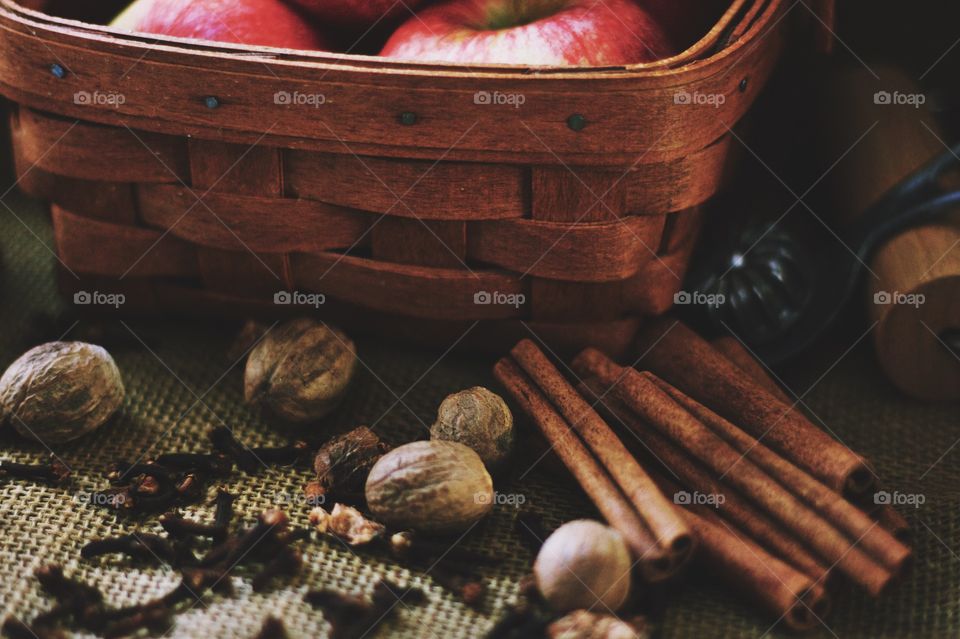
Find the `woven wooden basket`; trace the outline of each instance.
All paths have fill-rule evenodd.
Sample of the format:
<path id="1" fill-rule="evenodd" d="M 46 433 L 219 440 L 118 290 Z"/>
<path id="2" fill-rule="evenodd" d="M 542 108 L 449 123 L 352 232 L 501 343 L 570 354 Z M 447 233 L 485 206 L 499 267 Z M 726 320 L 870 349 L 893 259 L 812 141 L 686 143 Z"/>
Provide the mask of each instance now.
<path id="1" fill-rule="evenodd" d="M 65 291 L 125 294 L 122 311 L 174 311 L 272 315 L 314 311 L 361 327 L 449 344 L 471 329 L 463 342 L 490 347 L 531 330 L 564 348 L 593 344 L 616 352 L 628 343 L 642 317 L 669 309 L 698 234 L 700 206 L 719 189 L 733 138 L 730 129 L 741 119 L 766 81 L 788 38 L 787 3 L 777 0 L 734 0 L 712 31 L 682 54 L 648 65 L 596 69 L 410 64 L 373 57 L 246 47 L 126 34 L 41 13 L 46 2 L 34 1 L 35 9 L 0 0 L 0 91 L 11 100 L 14 155 L 22 189 L 50 201 Z"/>

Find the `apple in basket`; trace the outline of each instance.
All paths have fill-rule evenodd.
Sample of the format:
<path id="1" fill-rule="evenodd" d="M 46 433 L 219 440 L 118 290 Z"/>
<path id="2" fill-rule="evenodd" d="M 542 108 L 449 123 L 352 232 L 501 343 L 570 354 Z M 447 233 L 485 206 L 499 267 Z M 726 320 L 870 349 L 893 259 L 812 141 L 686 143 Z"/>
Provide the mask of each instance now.
<path id="1" fill-rule="evenodd" d="M 112 21 L 111 26 L 122 30 L 260 46 L 300 49 L 330 50 L 328 42 L 307 20 L 281 0 L 137 0 Z"/>
<path id="2" fill-rule="evenodd" d="M 668 36 L 653 16 L 634 0 L 450 0 L 444 3 L 426 8 L 400 26 L 389 39 L 381 52 L 383 56 L 413 60 L 458 63 L 502 63 L 506 64 L 603 66 L 647 62 L 671 55 L 674 51 Z"/>
<path id="3" fill-rule="evenodd" d="M 290 4 L 298 6 L 327 23 L 357 28 L 365 28 L 390 22 L 399 18 L 410 17 L 414 9 L 423 4 L 423 0 L 286 0 Z"/>

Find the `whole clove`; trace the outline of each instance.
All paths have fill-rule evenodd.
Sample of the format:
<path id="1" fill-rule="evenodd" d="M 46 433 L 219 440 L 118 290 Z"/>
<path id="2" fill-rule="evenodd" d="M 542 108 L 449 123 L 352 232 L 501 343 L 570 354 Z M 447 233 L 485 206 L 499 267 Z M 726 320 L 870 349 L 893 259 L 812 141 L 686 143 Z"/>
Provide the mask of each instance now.
<path id="1" fill-rule="evenodd" d="M 209 524 L 188 519 L 177 513 L 167 513 L 161 517 L 159 521 L 164 530 L 171 536 L 179 539 L 183 539 L 191 537 L 204 537 L 216 540 L 225 536 L 227 532 L 226 528 L 213 524 Z"/>
<path id="2" fill-rule="evenodd" d="M 222 565 L 233 566 L 246 557 L 258 546 L 273 547 L 279 540 L 279 535 L 287 530 L 288 520 L 286 514 L 278 510 L 270 510 L 260 515 L 256 525 L 219 545 L 212 548 L 200 561 L 200 566 L 209 566 Z"/>
<path id="3" fill-rule="evenodd" d="M 0 630 L 3 636 L 13 639 L 65 639 L 66 635 L 58 629 L 45 628 L 42 624 L 34 623 L 33 625 L 29 625 L 11 615 L 6 618 Z"/>
<path id="4" fill-rule="evenodd" d="M 293 576 L 299 573 L 303 565 L 303 561 L 301 553 L 295 549 L 287 547 L 279 555 L 267 563 L 252 579 L 252 585 L 254 592 L 261 592 L 267 588 L 274 579 L 283 576 Z"/>
<path id="5" fill-rule="evenodd" d="M 372 600 L 375 605 L 384 606 L 388 604 L 392 606 L 394 601 L 398 600 L 405 603 L 418 604 L 424 603 L 428 600 L 426 594 L 422 589 L 412 586 L 402 587 L 392 581 L 385 578 L 380 578 L 374 585 L 372 596 Z"/>
<path id="6" fill-rule="evenodd" d="M 156 458 L 155 463 L 163 467 L 179 471 L 189 472 L 190 471 L 219 476 L 229 474 L 233 468 L 233 462 L 225 455 L 221 453 L 165 453 Z"/>
<path id="7" fill-rule="evenodd" d="M 253 639 L 288 639 L 288 635 L 284 623 L 276 617 L 271 616 L 266 618 L 261 628 L 257 634 Z"/>
<path id="8" fill-rule="evenodd" d="M 18 479 L 54 485 L 62 484 L 67 480 L 71 471 L 67 466 L 57 459 L 51 458 L 49 462 L 42 464 L 24 464 L 0 459 L 0 479 Z"/>
<path id="9" fill-rule="evenodd" d="M 532 574 L 521 581 L 518 600 L 515 604 L 508 606 L 507 611 L 486 635 L 486 639 L 526 639 L 530 637 L 544 637 L 547 632 L 547 628 L 557 615 L 549 608 L 538 592 L 535 579 Z"/>
<path id="10" fill-rule="evenodd" d="M 435 582 L 451 592 L 469 606 L 476 608 L 481 605 L 486 593 L 486 586 L 481 576 L 468 570 L 455 570 L 444 564 L 437 564 L 429 573 Z"/>
<path id="11" fill-rule="evenodd" d="M 370 600 L 361 595 L 345 594 L 330 590 L 312 590 L 306 593 L 305 600 L 309 604 L 322 610 L 325 618 L 331 625 L 331 639 L 358 639 L 371 633 L 382 623 L 388 619 L 399 603 L 420 603 L 426 600 L 426 596 L 421 589 L 413 587 L 404 588 L 381 578 L 375 585 Z"/>
<path id="12" fill-rule="evenodd" d="M 249 474 L 258 474 L 266 464 L 256 456 L 252 450 L 241 443 L 226 426 L 214 428 L 209 434 L 210 442 L 216 450 L 231 459 L 243 471 Z"/>
<path id="13" fill-rule="evenodd" d="M 310 449 L 307 443 L 303 441 L 296 441 L 284 446 L 274 447 L 256 447 L 251 449 L 253 455 L 261 461 L 267 463 L 288 466 L 299 464 L 305 460 L 309 455 Z"/>
<path id="14" fill-rule="evenodd" d="M 162 537 L 152 534 L 134 533 L 96 540 L 87 543 L 81 550 L 81 556 L 85 559 L 91 559 L 109 554 L 121 554 L 137 561 L 161 562 L 173 565 L 177 562 L 177 554 L 169 542 Z"/>
<path id="15" fill-rule="evenodd" d="M 233 504 L 236 496 L 222 489 L 220 489 L 217 494 L 215 510 L 215 525 L 228 530 L 233 517 Z"/>
<path id="16" fill-rule="evenodd" d="M 139 476 L 153 479 L 158 484 L 162 486 L 173 486 L 174 482 L 173 478 L 168 469 L 154 462 L 145 462 L 131 463 L 123 461 L 119 461 L 114 463 L 107 477 L 113 485 L 120 485 L 129 483 Z"/>

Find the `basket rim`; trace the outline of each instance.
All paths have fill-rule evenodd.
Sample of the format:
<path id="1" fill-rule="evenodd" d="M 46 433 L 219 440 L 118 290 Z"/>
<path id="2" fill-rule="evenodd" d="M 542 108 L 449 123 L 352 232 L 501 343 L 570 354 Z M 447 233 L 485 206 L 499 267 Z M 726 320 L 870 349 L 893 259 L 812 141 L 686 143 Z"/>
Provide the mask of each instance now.
<path id="1" fill-rule="evenodd" d="M 158 53 L 181 58 L 175 61 L 185 65 L 192 58 L 199 64 L 209 57 L 307 70 L 373 73 L 377 75 L 418 76 L 435 80 L 440 78 L 463 79 L 493 79 L 535 81 L 555 80 L 578 81 L 655 79 L 660 81 L 672 79 L 686 79 L 693 75 L 710 75 L 712 70 L 723 67 L 726 60 L 764 36 L 776 25 L 784 0 L 733 0 L 715 25 L 693 45 L 673 56 L 652 62 L 604 67 L 582 67 L 565 65 L 541 66 L 498 64 L 457 65 L 448 63 L 406 61 L 379 56 L 243 45 L 120 30 L 112 27 L 55 16 L 21 6 L 16 0 L 0 0 L 0 29 L 15 25 L 30 29 L 32 35 L 42 39 L 45 35 L 70 38 L 91 48 L 111 47 L 129 50 L 130 55 Z M 736 17 L 745 9 L 751 21 L 748 28 L 737 38 L 708 54 L 697 56 L 726 30 L 737 26 Z M 755 6 L 761 7 L 755 13 L 748 10 Z"/>

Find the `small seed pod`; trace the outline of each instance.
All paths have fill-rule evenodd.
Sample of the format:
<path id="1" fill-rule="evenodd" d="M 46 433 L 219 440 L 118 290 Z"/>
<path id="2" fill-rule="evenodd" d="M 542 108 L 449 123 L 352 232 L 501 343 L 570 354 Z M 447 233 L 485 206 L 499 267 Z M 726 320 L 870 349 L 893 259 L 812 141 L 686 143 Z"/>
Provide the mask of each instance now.
<path id="1" fill-rule="evenodd" d="M 590 520 L 576 520 L 560 527 L 545 541 L 535 561 L 534 572 L 539 590 L 554 610 L 563 613 L 578 609 L 598 609 L 615 611 L 623 605 L 629 594 L 631 582 L 631 557 L 624 541 L 617 531 L 598 522 Z"/>
<path id="2" fill-rule="evenodd" d="M 477 386 L 448 396 L 440 405 L 436 422 L 431 429 L 431 438 L 435 440 L 444 440 L 458 442 L 472 448 L 480 457 L 489 469 L 501 468 L 509 457 L 512 450 L 514 437 L 512 413 L 501 397 L 485 388 Z"/>
<path id="3" fill-rule="evenodd" d="M 32 348 L 15 361 L 0 378 L 0 423 L 10 423 L 21 435 L 49 444 L 71 441 L 97 429 L 117 411 L 124 398 L 124 389 L 119 371 L 112 357 L 101 347 L 81 342 L 51 342 Z"/>
<path id="4" fill-rule="evenodd" d="M 369 508 L 377 519 L 395 528 L 412 529 L 430 533 L 462 532 L 486 515 L 493 507 L 493 482 L 478 454 L 465 445 L 453 442 L 432 440 L 415 442 L 401 446 L 384 455 L 372 468 L 367 479 L 365 493 Z"/>
<path id="5" fill-rule="evenodd" d="M 317 420 L 329 414 L 342 399 L 353 376 L 357 360 L 353 342 L 340 331 L 320 322 L 305 318 L 290 321 L 268 332 L 251 351 L 246 364 L 244 386 L 245 399 L 248 403 L 266 406 L 279 416 L 292 422 L 305 422 Z"/>

